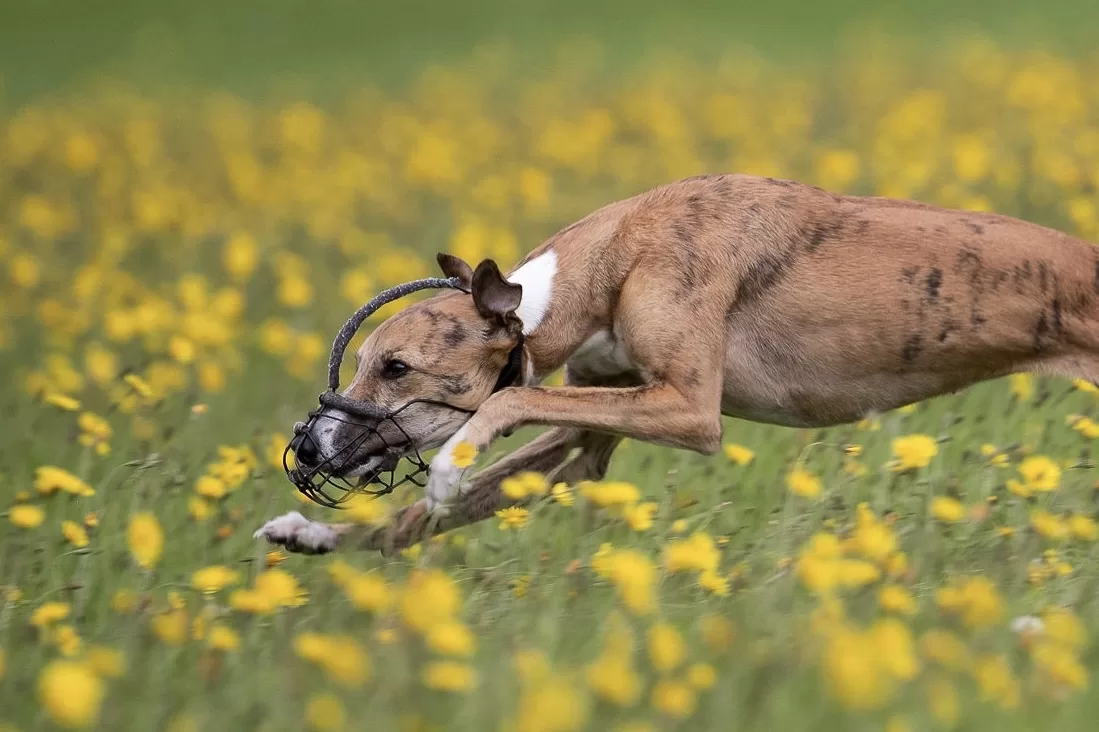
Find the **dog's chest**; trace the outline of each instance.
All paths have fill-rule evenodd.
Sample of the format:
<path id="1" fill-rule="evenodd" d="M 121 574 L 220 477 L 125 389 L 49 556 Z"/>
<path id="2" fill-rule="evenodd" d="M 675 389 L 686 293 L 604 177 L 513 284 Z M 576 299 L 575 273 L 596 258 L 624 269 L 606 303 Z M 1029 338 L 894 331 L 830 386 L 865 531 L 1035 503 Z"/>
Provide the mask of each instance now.
<path id="1" fill-rule="evenodd" d="M 568 360 L 569 369 L 578 375 L 592 378 L 617 376 L 625 374 L 640 374 L 644 377 L 644 373 L 631 358 L 624 344 L 610 330 L 602 330 L 592 335 L 576 350 Z"/>

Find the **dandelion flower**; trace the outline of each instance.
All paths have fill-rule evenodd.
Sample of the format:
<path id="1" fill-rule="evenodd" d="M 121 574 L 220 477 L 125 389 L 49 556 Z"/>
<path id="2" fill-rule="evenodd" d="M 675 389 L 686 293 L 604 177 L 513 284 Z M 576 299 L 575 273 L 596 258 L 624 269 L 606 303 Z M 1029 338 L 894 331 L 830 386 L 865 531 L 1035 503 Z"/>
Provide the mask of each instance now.
<path id="1" fill-rule="evenodd" d="M 422 673 L 422 681 L 425 686 L 430 689 L 455 693 L 462 693 L 471 691 L 477 686 L 477 672 L 468 664 L 452 661 L 434 661 L 427 664 Z"/>
<path id="2" fill-rule="evenodd" d="M 140 512 L 131 516 L 127 532 L 127 538 L 130 551 L 136 562 L 144 569 L 152 569 L 157 564 L 163 550 L 164 540 L 163 532 L 156 516 L 147 512 Z"/>
<path id="3" fill-rule="evenodd" d="M 1056 462 L 1046 456 L 1034 455 L 1026 458 L 1021 462 L 1018 468 L 1020 474 L 1023 478 L 1025 485 L 1034 491 L 1045 492 L 1056 490 L 1059 485 L 1061 476 L 1061 469 Z"/>
<path id="4" fill-rule="evenodd" d="M 786 479 L 787 485 L 791 492 L 804 498 L 815 499 L 819 498 L 822 492 L 822 483 L 820 478 L 801 468 L 795 468 L 788 474 Z"/>
<path id="5" fill-rule="evenodd" d="M 456 467 L 464 469 L 470 467 L 474 462 L 477 456 L 478 452 L 477 448 L 471 443 L 464 441 L 460 441 L 453 449 L 451 455 L 452 462 Z"/>
<path id="6" fill-rule="evenodd" d="M 9 519 L 14 526 L 24 529 L 31 529 L 36 528 L 43 523 L 45 516 L 45 512 L 41 507 L 29 504 L 20 504 L 12 507 L 9 511 Z"/>
<path id="7" fill-rule="evenodd" d="M 1038 534 L 1052 541 L 1062 541 L 1069 536 L 1070 529 L 1068 524 L 1057 516 L 1043 509 L 1036 509 L 1030 513 L 1030 525 Z"/>
<path id="8" fill-rule="evenodd" d="M 519 507 L 509 507 L 495 512 L 496 517 L 500 519 L 499 526 L 501 530 L 519 530 L 526 526 L 529 521 L 530 514 L 527 509 Z"/>
<path id="9" fill-rule="evenodd" d="M 656 623 L 648 630 L 647 639 L 650 661 L 654 669 L 661 673 L 667 673 L 676 669 L 686 659 L 686 647 L 682 637 L 676 628 L 666 623 Z"/>
<path id="10" fill-rule="evenodd" d="M 907 615 L 913 615 L 917 609 L 917 604 L 907 590 L 898 585 L 884 585 L 879 591 L 878 597 L 880 606 L 887 611 Z"/>
<path id="11" fill-rule="evenodd" d="M 226 652 L 234 651 L 238 649 L 240 644 L 240 639 L 238 634 L 231 628 L 224 625 L 216 624 L 210 628 L 207 644 L 211 649 Z"/>
<path id="12" fill-rule="evenodd" d="M 1096 541 L 1099 537 L 1099 525 L 1093 518 L 1079 514 L 1075 514 L 1069 518 L 1069 528 L 1073 536 L 1082 541 Z"/>
<path id="13" fill-rule="evenodd" d="M 653 687 L 651 702 L 654 709 L 667 716 L 678 719 L 683 719 L 692 715 L 696 707 L 697 697 L 695 689 L 684 681 L 669 679 L 660 679 Z"/>
<path id="14" fill-rule="evenodd" d="M 654 502 L 645 502 L 626 507 L 623 512 L 623 516 L 628 526 L 635 531 L 646 531 L 653 527 L 654 518 L 658 505 Z"/>
<path id="15" fill-rule="evenodd" d="M 723 446 L 723 451 L 726 457 L 735 464 L 739 466 L 745 466 L 752 462 L 755 456 L 755 452 L 747 447 L 738 444 L 728 443 Z"/>
<path id="16" fill-rule="evenodd" d="M 347 718 L 345 707 L 339 697 L 329 692 L 320 692 L 311 696 L 306 705 L 305 715 L 306 725 L 317 732 L 339 732 L 346 728 Z"/>
<path id="17" fill-rule="evenodd" d="M 67 520 L 62 523 L 61 529 L 63 537 L 73 546 L 77 548 L 83 548 L 89 545 L 89 541 L 88 534 L 84 527 L 73 521 Z"/>
<path id="18" fill-rule="evenodd" d="M 216 565 L 195 571 L 192 575 L 192 585 L 197 589 L 206 594 L 213 594 L 239 581 L 239 573 L 236 571 L 222 565 Z"/>
<path id="19" fill-rule="evenodd" d="M 943 496 L 938 496 L 933 498 L 930 504 L 930 509 L 932 516 L 938 520 L 947 523 L 955 523 L 961 521 L 965 518 L 966 514 L 965 508 L 963 504 L 955 498 Z"/>
<path id="20" fill-rule="evenodd" d="M 36 608 L 31 615 L 30 622 L 31 625 L 38 628 L 45 628 L 55 623 L 68 617 L 71 611 L 71 607 L 68 603 L 56 602 L 47 602 Z"/>
<path id="21" fill-rule="evenodd" d="M 465 624 L 457 621 L 447 621 L 431 628 L 426 635 L 426 642 L 429 648 L 439 654 L 453 656 L 471 656 L 475 649 L 475 641 L 473 635 Z"/>
<path id="22" fill-rule="evenodd" d="M 37 689 L 39 702 L 51 719 L 60 726 L 68 728 L 88 727 L 97 719 L 105 691 L 104 682 L 87 664 L 69 660 L 55 660 L 47 664 L 39 675 Z"/>
<path id="23" fill-rule="evenodd" d="M 563 506 L 572 506 L 575 500 L 571 490 L 566 483 L 560 482 L 553 485 L 551 491 L 551 495 L 555 502 Z"/>
<path id="24" fill-rule="evenodd" d="M 116 649 L 100 645 L 92 645 L 86 650 L 84 658 L 88 666 L 98 675 L 105 678 L 119 678 L 125 673 L 126 665 L 124 655 Z"/>
<path id="25" fill-rule="evenodd" d="M 923 468 L 928 466 L 933 458 L 938 454 L 938 446 L 934 438 L 925 434 L 913 434 L 896 438 L 892 441 L 892 450 L 895 460 L 891 468 L 896 471 L 905 471 Z"/>

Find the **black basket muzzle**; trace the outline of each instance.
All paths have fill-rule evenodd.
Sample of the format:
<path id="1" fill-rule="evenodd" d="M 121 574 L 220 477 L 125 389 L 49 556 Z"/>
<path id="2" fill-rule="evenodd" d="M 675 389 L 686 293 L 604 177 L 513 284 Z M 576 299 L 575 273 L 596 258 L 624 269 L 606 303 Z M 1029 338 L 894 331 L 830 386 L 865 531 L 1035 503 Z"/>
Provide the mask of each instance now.
<path id="1" fill-rule="evenodd" d="M 412 400 L 392 412 L 380 409 L 377 405 L 338 393 L 340 368 L 346 349 L 363 322 L 384 305 L 412 293 L 427 289 L 452 289 L 469 292 L 457 278 L 425 278 L 389 288 L 370 300 L 345 323 L 334 340 L 328 366 L 328 390 L 319 396 L 320 407 L 309 413 L 307 421 L 294 424 L 294 436 L 283 452 L 283 466 L 288 478 L 303 495 L 322 506 L 339 509 L 351 496 L 359 493 L 376 496 L 387 494 L 406 482 L 423 487 L 428 467 L 413 441 L 400 424 L 400 415 L 415 403 L 438 406 L 469 414 L 473 411 L 447 403 L 423 399 Z M 384 447 L 378 464 L 366 473 L 350 479 L 336 475 L 367 441 L 376 437 Z M 326 455 L 321 455 L 313 437 L 314 429 L 320 420 L 331 420 L 353 428 L 344 431 L 352 435 Z M 493 393 L 516 383 L 521 377 L 524 339 L 521 334 L 496 382 Z M 311 465 L 300 456 L 308 441 L 315 443 L 311 446 L 320 460 Z M 387 442 L 381 428 L 388 423 L 400 438 L 393 444 Z"/>

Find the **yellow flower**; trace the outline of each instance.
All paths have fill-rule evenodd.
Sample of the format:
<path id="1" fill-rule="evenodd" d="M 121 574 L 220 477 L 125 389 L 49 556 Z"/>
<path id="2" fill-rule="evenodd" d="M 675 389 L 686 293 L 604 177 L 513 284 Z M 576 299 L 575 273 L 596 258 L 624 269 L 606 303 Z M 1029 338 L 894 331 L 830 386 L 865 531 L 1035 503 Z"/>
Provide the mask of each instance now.
<path id="1" fill-rule="evenodd" d="M 713 666 L 705 663 L 697 663 L 692 665 L 687 669 L 686 676 L 687 682 L 693 687 L 698 690 L 707 690 L 713 687 L 716 682 L 717 677 L 717 673 Z"/>
<path id="2" fill-rule="evenodd" d="M 119 589 L 113 594 L 111 602 L 111 607 L 114 612 L 121 614 L 127 614 L 134 611 L 137 606 L 137 596 L 132 591 L 125 589 Z"/>
<path id="3" fill-rule="evenodd" d="M 933 516 L 940 521 L 947 523 L 954 523 L 963 520 L 967 514 L 964 505 L 955 498 L 943 496 L 937 496 L 930 502 L 930 509 Z"/>
<path id="4" fill-rule="evenodd" d="M 879 591 L 878 597 L 879 603 L 884 610 L 911 616 L 917 611 L 917 604 L 909 592 L 899 585 L 883 585 Z"/>
<path id="5" fill-rule="evenodd" d="M 696 532 L 686 539 L 670 541 L 666 545 L 663 556 L 663 563 L 666 570 L 671 573 L 687 571 L 712 572 L 716 571 L 720 558 L 720 554 L 711 536 L 704 532 Z"/>
<path id="6" fill-rule="evenodd" d="M 1077 378 L 1072 381 L 1074 387 L 1086 393 L 1099 394 L 1099 386 L 1087 380 Z"/>
<path id="7" fill-rule="evenodd" d="M 464 469 L 470 467 L 474 462 L 477 456 L 478 452 L 477 448 L 471 443 L 464 441 L 460 441 L 453 449 L 451 455 L 451 460 L 456 467 Z"/>
<path id="8" fill-rule="evenodd" d="M 620 508 L 634 504 L 640 500 L 641 494 L 637 487 L 631 483 L 620 481 L 608 481 L 604 482 L 584 481 L 578 485 L 578 490 L 585 499 L 602 508 Z"/>
<path id="9" fill-rule="evenodd" d="M 794 494 L 805 498 L 814 499 L 819 498 L 822 492 L 822 483 L 820 478 L 801 468 L 794 468 L 787 476 L 787 486 Z"/>
<path id="10" fill-rule="evenodd" d="M 1014 709 L 1019 705 L 1021 691 L 1019 683 L 1015 678 L 1005 656 L 997 656 L 987 655 L 979 658 L 974 663 L 972 673 L 981 691 L 981 700 L 986 701 L 993 701 L 999 704 L 1003 709 Z"/>
<path id="11" fill-rule="evenodd" d="M 12 507 L 9 511 L 9 519 L 13 525 L 19 528 L 28 529 L 32 529 L 37 527 L 42 524 L 45 518 L 45 512 L 41 507 L 28 504 L 20 504 Z"/>
<path id="12" fill-rule="evenodd" d="M 726 457 L 735 464 L 741 466 L 748 465 L 754 459 L 755 453 L 750 449 L 742 445 L 731 443 L 723 445 L 723 450 Z"/>
<path id="13" fill-rule="evenodd" d="M 188 499 L 188 512 L 192 519 L 199 522 L 207 520 L 213 513 L 213 509 L 210 503 L 197 496 L 190 496 Z"/>
<path id="14" fill-rule="evenodd" d="M 1046 609 L 1042 614 L 1043 636 L 1051 641 L 1074 651 L 1082 650 L 1087 642 L 1087 632 L 1080 618 L 1067 608 L 1053 607 Z"/>
<path id="15" fill-rule="evenodd" d="M 56 646 L 62 655 L 70 657 L 77 655 L 82 648 L 83 642 L 76 630 L 72 625 L 58 625 L 52 627 L 48 634 L 48 639 L 52 644 Z"/>
<path id="16" fill-rule="evenodd" d="M 549 489 L 549 485 L 544 476 L 536 472 L 526 471 L 508 477 L 501 481 L 500 488 L 504 495 L 513 500 L 521 500 L 530 496 L 544 496 Z"/>
<path id="17" fill-rule="evenodd" d="M 207 499 L 216 500 L 223 498 L 227 492 L 227 487 L 223 481 L 211 475 L 203 475 L 196 480 L 194 487 L 195 493 Z"/>
<path id="18" fill-rule="evenodd" d="M 511 529 L 518 530 L 524 528 L 529 521 L 530 514 L 527 509 L 513 506 L 495 512 L 496 517 L 500 519 L 499 528 L 504 531 Z"/>
<path id="19" fill-rule="evenodd" d="M 180 646 L 188 639 L 188 615 L 184 609 L 173 609 L 153 616 L 150 620 L 150 628 L 155 636 L 163 643 L 170 646 Z"/>
<path id="20" fill-rule="evenodd" d="M 300 586 L 296 578 L 281 569 L 268 569 L 261 573 L 255 578 L 254 585 L 255 591 L 267 599 L 276 607 L 294 607 L 304 605 L 307 601 L 307 593 Z"/>
<path id="21" fill-rule="evenodd" d="M 434 626 L 428 632 L 425 639 L 428 647 L 437 653 L 444 655 L 459 656 L 471 656 L 475 649 L 475 641 L 473 635 L 467 626 L 457 621 L 448 621 Z"/>
<path id="22" fill-rule="evenodd" d="M 702 571 L 698 577 L 698 583 L 700 587 L 718 596 L 727 596 L 729 593 L 729 580 L 714 571 Z"/>
<path id="23" fill-rule="evenodd" d="M 669 679 L 659 679 L 653 687 L 651 702 L 654 709 L 667 716 L 678 719 L 684 719 L 692 715 L 697 705 L 697 697 L 695 689 L 684 681 Z"/>
<path id="24" fill-rule="evenodd" d="M 623 516 L 628 526 L 635 531 L 645 531 L 653 527 L 654 515 L 659 505 L 654 502 L 646 502 L 629 506 L 624 508 Z"/>
<path id="25" fill-rule="evenodd" d="M 925 434 L 912 434 L 896 438 L 892 442 L 892 450 L 895 460 L 891 467 L 896 471 L 907 471 L 927 467 L 931 461 L 938 453 L 938 446 L 934 438 Z"/>
<path id="26" fill-rule="evenodd" d="M 352 637 L 343 635 L 324 635 L 310 632 L 298 635 L 294 641 L 294 649 L 298 656 L 321 667 L 333 681 L 348 687 L 360 686 L 368 680 L 372 671 L 371 664 L 362 646 Z"/>
<path id="27" fill-rule="evenodd" d="M 406 625 L 417 632 L 424 633 L 437 623 L 452 620 L 459 610 L 462 602 L 457 586 L 451 578 L 440 570 L 432 569 L 415 571 L 411 576 L 400 600 L 400 612 Z"/>
<path id="28" fill-rule="evenodd" d="M 650 661 L 654 669 L 661 673 L 667 673 L 674 670 L 686 659 L 686 647 L 682 637 L 676 628 L 666 623 L 656 623 L 648 630 L 647 639 Z"/>
<path id="29" fill-rule="evenodd" d="M 477 672 L 468 664 L 452 661 L 431 661 L 425 667 L 422 674 L 422 681 L 425 687 L 434 690 L 459 693 L 472 691 L 477 685 Z"/>
<path id="30" fill-rule="evenodd" d="M 356 609 L 374 612 L 382 612 L 389 608 L 394 599 L 393 594 L 385 580 L 381 575 L 375 572 L 368 572 L 347 577 L 341 584 L 345 594 Z"/>
<path id="31" fill-rule="evenodd" d="M 1079 417 L 1071 421 L 1072 428 L 1083 436 L 1089 439 L 1094 439 L 1099 438 L 1099 423 L 1087 417 Z"/>
<path id="32" fill-rule="evenodd" d="M 1073 514 L 1069 520 L 1069 528 L 1074 537 L 1083 541 L 1096 541 L 1099 537 L 1099 525 L 1093 518 L 1079 514 Z"/>
<path id="33" fill-rule="evenodd" d="M 320 692 L 310 696 L 306 706 L 305 717 L 307 728 L 321 732 L 339 732 L 347 727 L 347 715 L 343 703 L 337 696 L 329 692 Z"/>
<path id="34" fill-rule="evenodd" d="M 239 581 L 239 573 L 236 571 L 222 565 L 216 565 L 195 571 L 192 575 L 192 585 L 197 589 L 206 594 L 213 594 Z"/>
<path id="35" fill-rule="evenodd" d="M 623 550 L 611 550 L 602 558 L 599 571 L 616 586 L 620 598 L 625 606 L 635 615 L 647 615 L 655 609 L 656 603 L 655 587 L 656 579 L 656 569 L 652 562 L 641 552 L 630 549 Z"/>
<path id="36" fill-rule="evenodd" d="M 45 395 L 44 400 L 47 404 L 58 408 L 65 411 L 77 411 L 81 406 L 78 400 L 67 395 L 55 392 L 50 392 Z"/>
<path id="37" fill-rule="evenodd" d="M 155 515 L 147 512 L 140 512 L 131 516 L 127 532 L 127 538 L 130 551 L 136 562 L 144 569 L 151 569 L 157 564 L 163 550 L 164 538 L 160 524 Z"/>
<path id="38" fill-rule="evenodd" d="M 556 674 L 548 674 L 536 684 L 526 685 L 518 700 L 515 732 L 577 732 L 584 728 L 588 713 L 586 700 L 568 680 Z"/>
<path id="39" fill-rule="evenodd" d="M 948 728 L 953 726 L 957 721 L 959 710 L 959 699 L 956 691 L 949 679 L 943 676 L 934 676 L 928 682 L 927 688 L 928 704 L 933 717 L 941 724 Z"/>
<path id="40" fill-rule="evenodd" d="M 1043 509 L 1036 509 L 1030 513 L 1030 525 L 1038 534 L 1052 541 L 1062 541 L 1069 536 L 1069 525 L 1057 516 Z"/>
<path id="41" fill-rule="evenodd" d="M 575 499 L 568 485 L 562 482 L 553 485 L 551 492 L 552 498 L 559 504 L 567 507 L 573 505 Z"/>
<path id="42" fill-rule="evenodd" d="M 1061 475 L 1061 469 L 1056 462 L 1047 457 L 1039 455 L 1026 457 L 1020 464 L 1018 469 L 1027 487 L 1034 491 L 1043 492 L 1053 491 L 1059 486 Z"/>
<path id="43" fill-rule="evenodd" d="M 210 628 L 207 644 L 211 649 L 225 652 L 238 650 L 240 643 L 240 639 L 237 633 L 232 629 L 224 625 L 216 624 Z"/>
<path id="44" fill-rule="evenodd" d="M 1031 400 L 1034 390 L 1033 378 L 1030 374 L 1024 373 L 1018 373 L 1010 376 L 1010 391 L 1020 402 L 1027 402 Z"/>
<path id="45" fill-rule="evenodd" d="M 91 726 L 97 718 L 105 692 L 104 683 L 100 677 L 84 663 L 66 660 L 55 660 L 47 664 L 39 675 L 37 689 L 39 703 L 53 721 L 60 726 L 68 728 L 77 728 Z"/>
<path id="46" fill-rule="evenodd" d="M 105 678 L 119 678 L 125 673 L 125 658 L 121 652 L 115 649 L 98 645 L 88 646 L 85 656 L 85 663 L 98 675 Z"/>
<path id="47" fill-rule="evenodd" d="M 229 607 L 237 611 L 255 614 L 268 614 L 277 609 L 278 605 L 274 599 L 253 589 L 235 590 L 229 597 Z"/>
<path id="48" fill-rule="evenodd" d="M 30 621 L 31 625 L 41 629 L 49 626 L 68 617 L 71 611 L 71 607 L 68 603 L 56 602 L 47 602 L 35 609 L 31 616 Z"/>
<path id="49" fill-rule="evenodd" d="M 52 466 L 43 466 L 36 469 L 35 488 L 40 495 L 50 495 L 59 490 L 74 495 L 85 497 L 91 496 L 96 493 L 87 483 L 71 473 L 60 468 Z"/>
<path id="50" fill-rule="evenodd" d="M 70 544 L 77 548 L 85 548 L 89 543 L 89 539 L 86 531 L 83 526 L 73 521 L 66 520 L 62 524 L 62 535 Z"/>
<path id="51" fill-rule="evenodd" d="M 731 621 L 720 615 L 703 615 L 698 622 L 698 628 L 703 639 L 712 652 L 719 654 L 723 653 L 729 649 L 735 636 L 735 630 Z"/>
<path id="52" fill-rule="evenodd" d="M 1003 615 L 1003 604 L 995 585 L 986 577 L 972 577 L 943 588 L 936 593 L 936 601 L 940 608 L 946 612 L 958 615 L 966 626 L 972 629 L 978 629 L 995 625 Z"/>

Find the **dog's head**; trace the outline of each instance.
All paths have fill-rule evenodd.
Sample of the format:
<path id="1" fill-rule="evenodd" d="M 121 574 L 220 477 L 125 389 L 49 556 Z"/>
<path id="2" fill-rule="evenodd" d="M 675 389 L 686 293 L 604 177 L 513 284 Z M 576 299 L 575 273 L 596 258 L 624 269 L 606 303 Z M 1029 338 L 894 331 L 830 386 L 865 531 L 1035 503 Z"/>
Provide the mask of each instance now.
<path id="1" fill-rule="evenodd" d="M 316 413 L 307 430 L 299 430 L 290 446 L 299 465 L 306 470 L 320 466 L 332 477 L 364 479 L 395 467 L 400 458 L 442 445 L 494 391 L 522 337 L 522 324 L 515 312 L 522 298 L 522 286 L 507 281 L 493 260 L 485 260 L 474 270 L 464 260 L 442 253 L 437 257 L 445 276 L 458 279 L 466 292 L 448 292 L 412 305 L 380 324 L 356 351 L 356 370 L 352 383 L 341 393 L 379 416 L 367 417 L 326 406 Z"/>

